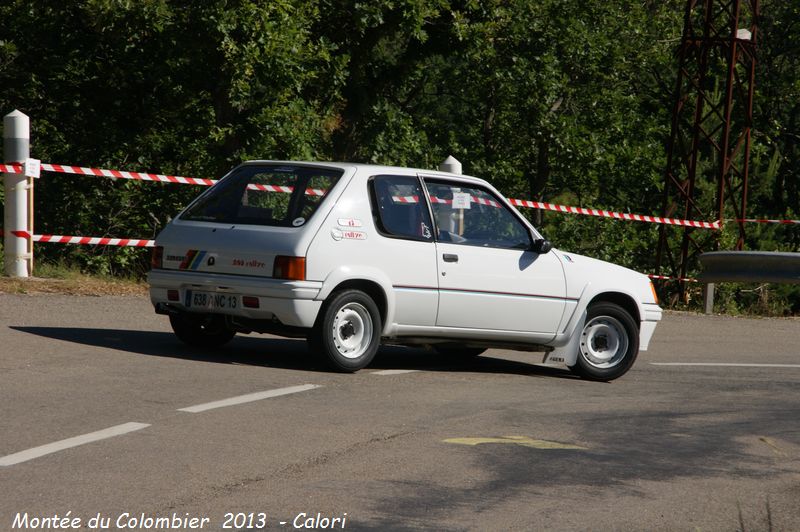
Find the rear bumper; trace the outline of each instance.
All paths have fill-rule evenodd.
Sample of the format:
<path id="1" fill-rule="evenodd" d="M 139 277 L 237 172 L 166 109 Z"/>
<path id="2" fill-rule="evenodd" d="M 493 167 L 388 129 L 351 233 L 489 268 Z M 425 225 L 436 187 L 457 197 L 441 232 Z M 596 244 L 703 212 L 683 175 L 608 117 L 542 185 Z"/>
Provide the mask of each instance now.
<path id="1" fill-rule="evenodd" d="M 322 281 L 291 281 L 257 277 L 164 270 L 153 270 L 147 275 L 150 286 L 150 298 L 153 305 L 165 305 L 182 311 L 208 313 L 206 309 L 195 309 L 185 306 L 187 291 L 194 290 L 236 296 L 241 304 L 241 296 L 258 297 L 258 308 L 246 308 L 239 304 L 235 307 L 211 312 L 262 320 L 278 319 L 283 325 L 308 328 L 313 326 L 322 303 L 316 299 L 322 287 Z M 180 293 L 178 301 L 169 301 L 168 290 L 176 290 Z"/>
<path id="2" fill-rule="evenodd" d="M 644 311 L 640 327 L 640 351 L 645 351 L 648 349 L 650 341 L 654 333 L 657 323 L 662 319 L 662 310 L 658 305 L 652 304 L 644 304 L 643 309 Z"/>

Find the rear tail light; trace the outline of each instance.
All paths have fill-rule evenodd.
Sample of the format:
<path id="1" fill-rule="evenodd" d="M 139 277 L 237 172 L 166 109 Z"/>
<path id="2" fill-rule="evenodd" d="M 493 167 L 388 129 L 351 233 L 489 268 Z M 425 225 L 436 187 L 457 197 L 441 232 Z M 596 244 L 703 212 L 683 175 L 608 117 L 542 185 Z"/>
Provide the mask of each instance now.
<path id="1" fill-rule="evenodd" d="M 171 289 L 167 291 L 167 297 L 169 301 L 180 301 L 180 298 L 179 291 L 174 289 Z"/>
<path id="2" fill-rule="evenodd" d="M 305 280 L 306 272 L 306 261 L 305 257 L 276 256 L 274 261 L 273 274 L 273 278 L 279 279 L 296 280 Z"/>
<path id="3" fill-rule="evenodd" d="M 151 269 L 158 269 L 162 268 L 163 262 L 163 254 L 164 250 L 163 246 L 156 246 L 152 248 L 151 257 Z"/>

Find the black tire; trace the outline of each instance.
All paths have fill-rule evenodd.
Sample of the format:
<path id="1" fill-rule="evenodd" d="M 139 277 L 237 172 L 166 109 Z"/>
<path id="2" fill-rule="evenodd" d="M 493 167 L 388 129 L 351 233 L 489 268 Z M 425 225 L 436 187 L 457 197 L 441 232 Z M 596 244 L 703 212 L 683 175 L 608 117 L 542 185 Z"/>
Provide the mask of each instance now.
<path id="1" fill-rule="evenodd" d="M 586 379 L 601 381 L 610 381 L 622 376 L 631 368 L 637 357 L 639 349 L 639 332 L 637 324 L 630 314 L 617 304 L 602 302 L 590 306 L 587 312 L 586 320 L 582 331 L 575 365 L 570 367 L 571 371 Z"/>
<path id="2" fill-rule="evenodd" d="M 319 359 L 324 359 L 325 357 L 323 354 L 323 345 L 315 327 L 314 331 L 313 329 L 307 338 L 307 345 L 309 352 L 314 358 Z"/>
<path id="3" fill-rule="evenodd" d="M 484 348 L 463 346 L 452 344 L 444 344 L 440 345 L 434 345 L 433 348 L 439 354 L 447 357 L 464 358 L 476 357 L 484 353 L 488 349 Z"/>
<path id="4" fill-rule="evenodd" d="M 181 313 L 179 314 L 171 314 L 169 317 L 172 328 L 177 337 L 187 345 L 195 347 L 205 347 L 212 348 L 219 347 L 227 343 L 235 336 L 236 332 L 228 328 L 223 315 L 212 315 Z"/>
<path id="5" fill-rule="evenodd" d="M 380 314 L 376 304 L 369 295 L 357 289 L 348 289 L 332 294 L 325 303 L 309 338 L 309 347 L 316 355 L 322 355 L 331 368 L 340 372 L 355 372 L 367 366 L 373 359 L 380 344 L 382 325 Z"/>

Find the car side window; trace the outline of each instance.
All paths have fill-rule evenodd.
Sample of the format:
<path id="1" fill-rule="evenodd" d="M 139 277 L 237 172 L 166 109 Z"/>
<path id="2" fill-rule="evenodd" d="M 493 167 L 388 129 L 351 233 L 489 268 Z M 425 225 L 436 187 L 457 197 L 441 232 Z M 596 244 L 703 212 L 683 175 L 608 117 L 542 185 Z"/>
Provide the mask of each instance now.
<path id="1" fill-rule="evenodd" d="M 492 193 L 484 189 L 459 183 L 446 182 L 433 180 L 426 180 L 439 241 L 475 246 L 514 249 L 529 249 L 531 245 L 530 233 L 522 222 Z"/>
<path id="2" fill-rule="evenodd" d="M 430 216 L 419 181 L 415 176 L 406 176 L 378 175 L 371 178 L 369 184 L 373 216 L 376 226 L 381 233 L 391 237 L 422 241 L 433 241 L 432 226 Z"/>

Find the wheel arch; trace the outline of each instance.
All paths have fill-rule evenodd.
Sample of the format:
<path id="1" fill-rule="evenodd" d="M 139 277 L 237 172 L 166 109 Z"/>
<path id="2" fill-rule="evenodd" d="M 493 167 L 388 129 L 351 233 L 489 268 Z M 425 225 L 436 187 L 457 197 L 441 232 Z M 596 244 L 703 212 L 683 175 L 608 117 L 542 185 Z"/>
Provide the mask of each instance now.
<path id="1" fill-rule="evenodd" d="M 596 295 L 592 298 L 588 304 L 587 309 L 593 305 L 599 303 L 604 302 L 616 304 L 628 312 L 636 323 L 639 328 L 641 325 L 641 314 L 639 306 L 633 297 L 625 293 L 612 291 L 608 292 L 603 292 Z"/>
<path id="2" fill-rule="evenodd" d="M 350 279 L 341 282 L 331 289 L 330 295 L 344 290 L 353 289 L 359 290 L 365 293 L 371 297 L 378 308 L 383 326 L 384 328 L 387 322 L 388 306 L 388 300 L 383 288 L 377 282 L 365 279 Z"/>
<path id="3" fill-rule="evenodd" d="M 594 305 L 600 303 L 614 303 L 630 314 L 639 331 L 641 327 L 641 313 L 635 299 L 628 294 L 616 291 L 607 291 L 595 294 L 585 305 L 580 307 L 571 321 L 572 325 L 570 332 L 562 335 L 558 341 L 551 344 L 555 349 L 547 359 L 563 363 L 570 368 L 576 364 L 581 333 L 587 318 L 587 312 Z"/>
<path id="4" fill-rule="evenodd" d="M 323 283 L 323 286 L 316 299 L 325 301 L 334 293 L 346 289 L 358 289 L 368 294 L 375 302 L 378 308 L 382 322 L 382 333 L 386 335 L 391 328 L 391 324 L 394 318 L 394 309 L 395 301 L 391 281 L 385 273 L 373 268 L 355 266 L 353 267 L 341 267 L 332 271 Z"/>

